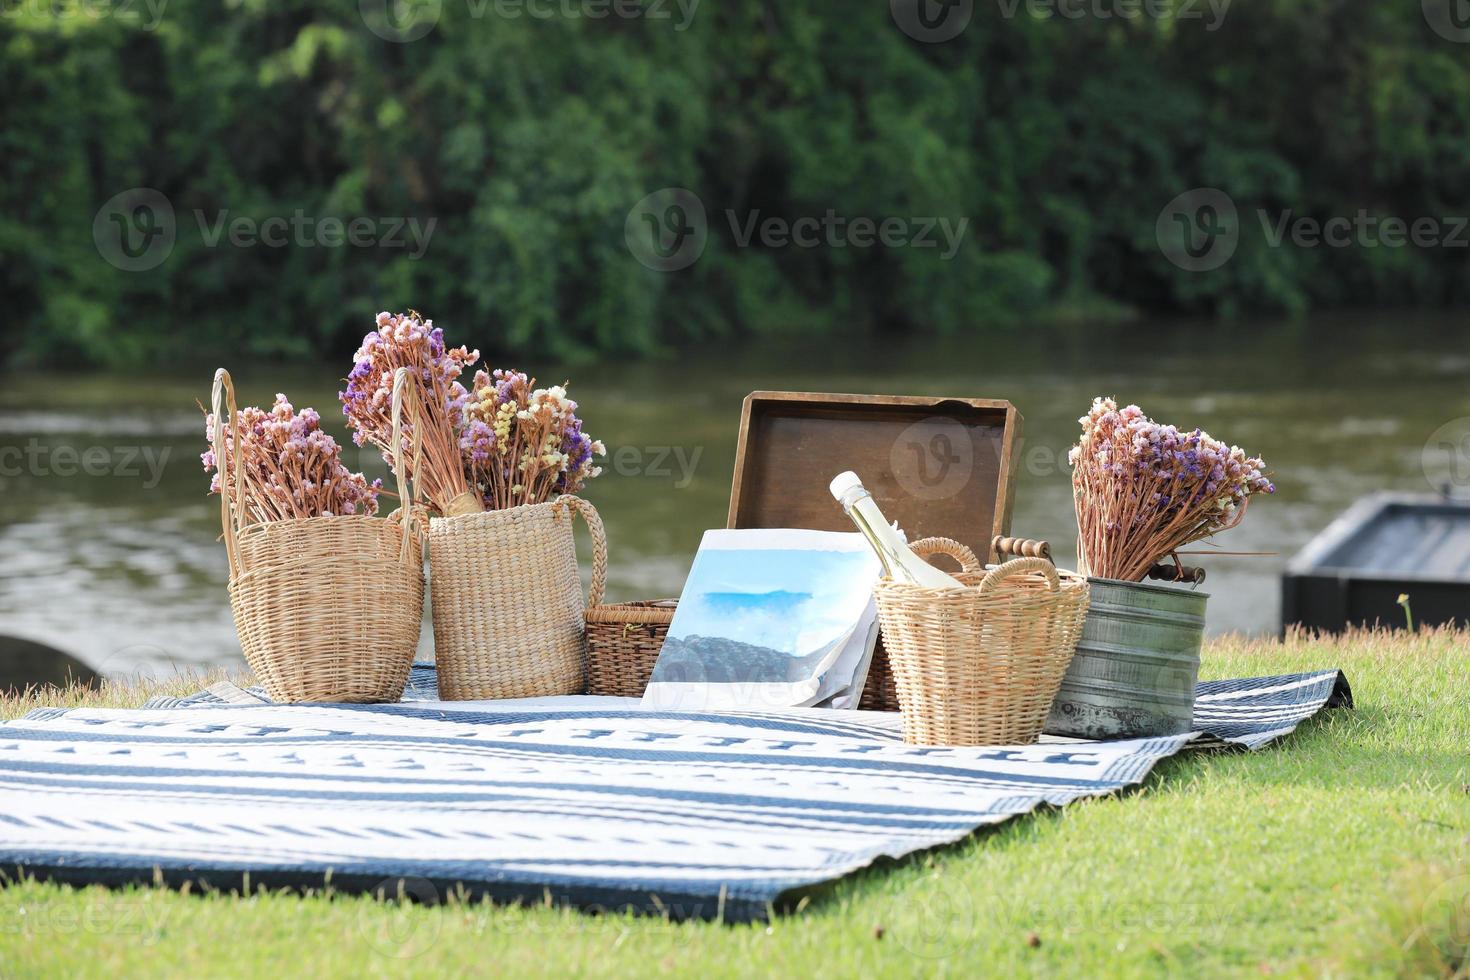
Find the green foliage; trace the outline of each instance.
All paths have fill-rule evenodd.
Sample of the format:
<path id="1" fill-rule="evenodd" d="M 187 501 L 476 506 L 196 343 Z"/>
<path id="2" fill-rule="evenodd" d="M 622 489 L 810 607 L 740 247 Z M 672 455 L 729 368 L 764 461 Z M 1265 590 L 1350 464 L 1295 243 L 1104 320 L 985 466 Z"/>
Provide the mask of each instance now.
<path id="1" fill-rule="evenodd" d="M 1206 2 L 1187 6 L 1199 19 L 1037 16 L 1055 5 L 977 3 L 967 29 L 946 44 L 920 44 L 898 29 L 886 3 L 640 0 L 645 17 L 586 16 L 630 7 L 630 0 L 525 5 L 503 0 L 443 0 L 425 37 L 399 44 L 373 34 L 361 14 L 375 3 L 263 0 L 191 4 L 16 0 L 0 6 L 0 284 L 11 301 L 4 350 L 21 361 L 146 360 L 191 351 L 344 357 L 377 309 L 420 308 L 491 354 L 647 353 L 712 338 L 771 333 L 969 332 L 1079 308 L 1236 315 L 1353 305 L 1444 305 L 1465 300 L 1458 248 L 1271 245 L 1266 229 L 1280 217 L 1387 216 L 1446 219 L 1470 213 L 1470 47 L 1437 36 L 1416 3 L 1234 0 L 1218 23 Z M 792 221 L 831 212 L 844 218 L 970 219 L 958 248 L 740 245 L 736 230 L 754 214 Z M 709 243 L 693 266 L 663 273 L 640 266 L 624 241 L 624 221 L 634 203 L 662 187 L 690 188 L 707 208 Z M 1168 200 L 1193 187 L 1221 188 L 1238 206 L 1239 247 L 1229 262 L 1209 272 L 1186 272 L 1167 261 L 1154 226 Z M 157 268 L 126 272 L 101 259 L 93 219 L 113 196 L 136 186 L 158 189 L 174 208 L 176 244 Z M 312 219 L 415 219 L 429 236 L 421 257 L 414 247 L 230 244 L 228 222 L 297 215 Z M 1105 1 L 1067 9 L 1113 10 Z"/>

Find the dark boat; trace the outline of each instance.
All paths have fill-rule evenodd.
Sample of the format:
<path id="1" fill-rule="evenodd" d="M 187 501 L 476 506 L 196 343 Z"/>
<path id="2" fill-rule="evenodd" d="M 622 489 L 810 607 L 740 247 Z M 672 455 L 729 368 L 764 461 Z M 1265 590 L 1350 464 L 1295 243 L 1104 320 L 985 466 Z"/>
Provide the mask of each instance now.
<path id="1" fill-rule="evenodd" d="M 1407 617 L 1399 597 L 1407 595 L 1414 625 L 1470 624 L 1470 502 L 1429 495 L 1382 493 L 1363 498 L 1312 540 L 1290 561 L 1282 581 L 1282 626 L 1300 625 L 1335 633 L 1353 625 L 1407 626 Z"/>

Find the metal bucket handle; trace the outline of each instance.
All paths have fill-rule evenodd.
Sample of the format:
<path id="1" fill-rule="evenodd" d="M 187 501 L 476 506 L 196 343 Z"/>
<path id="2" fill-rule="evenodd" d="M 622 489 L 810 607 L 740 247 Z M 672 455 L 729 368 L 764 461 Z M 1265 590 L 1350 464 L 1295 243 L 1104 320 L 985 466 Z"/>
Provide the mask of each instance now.
<path id="1" fill-rule="evenodd" d="M 1051 592 L 1060 591 L 1060 578 L 1053 563 L 1047 558 L 1032 557 L 1014 559 L 996 566 L 990 570 L 979 584 L 978 591 L 982 594 L 995 590 L 1006 579 L 1018 574 L 1033 572 L 1044 575 Z"/>
<path id="2" fill-rule="evenodd" d="M 1052 561 L 1052 556 L 1049 542 L 1044 540 L 1002 536 L 997 535 L 992 540 L 992 549 L 998 558 L 1004 558 L 1008 556 L 1031 558 L 1044 558 Z"/>

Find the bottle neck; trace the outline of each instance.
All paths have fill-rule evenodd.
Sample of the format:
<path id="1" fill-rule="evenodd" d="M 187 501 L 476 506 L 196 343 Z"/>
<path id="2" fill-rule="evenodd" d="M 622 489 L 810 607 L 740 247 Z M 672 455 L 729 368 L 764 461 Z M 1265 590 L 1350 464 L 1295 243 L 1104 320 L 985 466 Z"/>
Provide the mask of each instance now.
<path id="1" fill-rule="evenodd" d="M 869 494 L 863 493 L 851 495 L 856 499 L 842 501 L 845 511 L 876 552 L 882 566 L 884 575 L 890 578 L 895 578 L 895 568 L 902 568 L 901 564 L 895 560 L 885 536 L 881 534 L 879 529 L 892 532 L 878 511 Z"/>
<path id="2" fill-rule="evenodd" d="M 842 498 L 842 503 L 849 516 L 877 554 L 886 576 L 893 581 L 933 588 L 950 588 L 963 587 L 959 581 L 915 555 L 904 540 L 900 532 L 887 522 L 869 493 L 861 489 L 856 489 Z"/>

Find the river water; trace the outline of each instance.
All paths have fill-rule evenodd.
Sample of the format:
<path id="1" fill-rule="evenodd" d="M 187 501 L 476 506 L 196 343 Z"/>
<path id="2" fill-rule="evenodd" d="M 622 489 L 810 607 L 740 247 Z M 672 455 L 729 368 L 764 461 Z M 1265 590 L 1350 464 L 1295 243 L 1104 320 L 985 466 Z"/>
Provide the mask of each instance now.
<path id="1" fill-rule="evenodd" d="M 1280 489 L 1252 506 L 1242 526 L 1219 539 L 1219 549 L 1271 554 L 1201 558 L 1209 573 L 1209 632 L 1274 633 L 1279 627 L 1279 575 L 1290 555 L 1359 496 L 1383 488 L 1428 493 L 1447 480 L 1470 492 L 1470 333 L 1460 318 L 1377 314 L 1229 325 L 1214 323 L 1084 324 L 996 332 L 944 341 L 897 339 L 855 345 L 834 341 L 711 347 L 644 363 L 518 364 L 548 383 L 569 378 L 588 430 L 618 454 L 586 493 L 605 517 L 610 543 L 609 596 L 618 599 L 676 596 L 702 532 L 725 523 L 741 401 L 754 388 L 1009 398 L 1025 416 L 1012 533 L 1049 539 L 1062 565 L 1074 563 L 1075 533 L 1065 455 L 1093 395 L 1108 393 L 1180 428 L 1198 426 L 1264 457 Z M 207 497 L 197 455 L 204 449 L 199 401 L 208 400 L 211 368 L 206 366 L 104 374 L 13 372 L 0 377 L 0 632 L 50 643 L 108 674 L 150 674 L 240 661 L 227 599 L 217 499 Z M 335 425 L 337 380 L 350 364 L 231 365 L 243 404 L 265 404 L 280 389 L 299 407 L 314 405 Z M 385 476 L 377 455 L 352 448 L 353 464 Z"/>

